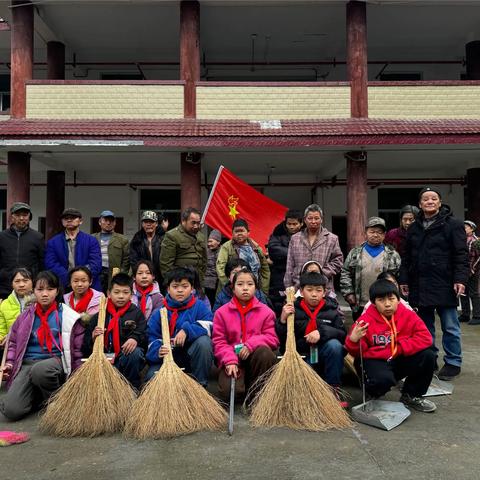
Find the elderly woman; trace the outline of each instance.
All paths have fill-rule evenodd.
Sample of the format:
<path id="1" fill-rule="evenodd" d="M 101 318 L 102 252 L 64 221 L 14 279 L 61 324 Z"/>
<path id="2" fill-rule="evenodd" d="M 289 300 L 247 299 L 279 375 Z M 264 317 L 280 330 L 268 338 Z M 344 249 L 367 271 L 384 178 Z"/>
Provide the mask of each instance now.
<path id="1" fill-rule="evenodd" d="M 335 275 L 340 273 L 343 263 L 343 255 L 339 245 L 338 237 L 322 226 L 323 218 L 323 212 L 319 205 L 313 204 L 305 208 L 304 219 L 305 229 L 293 235 L 290 242 L 288 251 L 286 271 L 284 279 L 284 284 L 286 288 L 292 286 L 299 288 L 299 277 L 303 266 L 307 262 L 312 260 L 318 262 L 321 267 L 323 275 L 328 278 L 327 290 L 334 291 L 333 280 Z"/>

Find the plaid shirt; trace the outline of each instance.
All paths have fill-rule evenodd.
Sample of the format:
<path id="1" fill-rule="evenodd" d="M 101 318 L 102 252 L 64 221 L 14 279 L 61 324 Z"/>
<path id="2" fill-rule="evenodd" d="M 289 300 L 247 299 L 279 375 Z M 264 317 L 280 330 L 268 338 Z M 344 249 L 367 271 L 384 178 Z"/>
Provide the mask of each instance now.
<path id="1" fill-rule="evenodd" d="M 334 290 L 333 281 L 334 276 L 340 272 L 343 264 L 343 255 L 339 245 L 338 237 L 322 226 L 312 246 L 309 243 L 306 229 L 293 235 L 288 248 L 286 271 L 284 279 L 285 288 L 292 286 L 299 287 L 299 279 L 302 267 L 308 261 L 313 260 L 319 262 L 322 268 L 322 272 L 328 279 L 327 289 Z"/>

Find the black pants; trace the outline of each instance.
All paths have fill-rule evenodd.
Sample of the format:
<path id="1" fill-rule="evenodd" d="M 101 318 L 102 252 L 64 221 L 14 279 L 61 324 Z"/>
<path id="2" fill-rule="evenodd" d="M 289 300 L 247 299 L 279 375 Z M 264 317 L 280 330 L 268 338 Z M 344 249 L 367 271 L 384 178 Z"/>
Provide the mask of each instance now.
<path id="1" fill-rule="evenodd" d="M 426 393 L 433 377 L 436 355 L 431 349 L 426 349 L 409 356 L 400 356 L 389 362 L 384 360 L 370 359 L 364 359 L 365 381 L 366 392 L 375 397 L 379 397 L 385 394 L 401 379 L 406 377 L 402 392 L 408 394 L 413 397 L 420 397 Z"/>

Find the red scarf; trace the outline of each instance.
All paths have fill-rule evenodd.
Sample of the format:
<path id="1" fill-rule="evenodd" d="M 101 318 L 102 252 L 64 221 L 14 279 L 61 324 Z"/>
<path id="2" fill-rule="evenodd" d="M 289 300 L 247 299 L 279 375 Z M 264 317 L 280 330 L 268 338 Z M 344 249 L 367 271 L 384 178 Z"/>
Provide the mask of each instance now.
<path id="1" fill-rule="evenodd" d="M 313 312 L 311 310 L 303 298 L 300 303 L 300 307 L 302 308 L 309 318 L 309 321 L 305 330 L 305 336 L 317 329 L 317 318 L 318 314 L 325 304 L 325 299 L 322 299 L 318 305 Z"/>
<path id="2" fill-rule="evenodd" d="M 246 334 L 246 316 L 249 311 L 253 308 L 254 303 L 254 299 L 252 298 L 245 306 L 241 304 L 239 300 L 234 295 L 233 300 L 236 307 L 239 312 L 241 319 L 241 331 L 242 329 L 241 343 L 245 343 L 246 339 L 247 341 Z"/>
<path id="3" fill-rule="evenodd" d="M 170 337 L 172 338 L 174 334 L 179 311 L 183 311 L 188 309 L 192 307 L 196 302 L 196 298 L 193 294 L 191 298 L 186 305 L 176 308 L 172 307 L 168 305 L 167 299 L 164 299 L 164 305 L 167 310 L 172 312 L 170 320 Z"/>
<path id="4" fill-rule="evenodd" d="M 87 311 L 90 302 L 93 297 L 93 291 L 90 287 L 81 299 L 80 298 L 75 305 L 75 297 L 73 291 L 69 301 L 70 307 L 76 311 L 78 313 L 83 313 Z"/>
<path id="5" fill-rule="evenodd" d="M 152 284 L 147 287 L 144 289 L 136 283 L 135 285 L 136 287 L 137 292 L 140 293 L 141 297 L 140 302 L 140 308 L 143 314 L 145 314 L 146 310 L 147 297 L 149 293 L 153 290 L 154 285 Z"/>
<path id="6" fill-rule="evenodd" d="M 52 332 L 48 322 L 48 318 L 52 312 L 57 311 L 57 303 L 54 301 L 47 311 L 43 311 L 41 306 L 37 303 L 36 305 L 35 314 L 39 317 L 40 321 L 40 325 L 36 333 L 39 343 L 43 351 L 45 344 L 50 355 L 52 352 L 52 347 L 54 342 L 57 347 L 60 351 L 62 350 L 61 341 L 61 334 L 59 330 L 59 338 L 60 346 L 56 343 Z M 57 323 L 58 321 L 58 312 L 57 314 Z"/>
<path id="7" fill-rule="evenodd" d="M 104 337 L 104 342 L 105 348 L 108 348 L 109 338 L 110 333 L 112 333 L 113 341 L 113 346 L 115 355 L 119 355 L 121 347 L 120 342 L 120 319 L 130 307 L 132 301 L 130 301 L 123 307 L 119 311 L 117 309 L 110 299 L 108 299 L 107 306 L 107 311 L 111 316 L 108 325 L 107 330 Z"/>

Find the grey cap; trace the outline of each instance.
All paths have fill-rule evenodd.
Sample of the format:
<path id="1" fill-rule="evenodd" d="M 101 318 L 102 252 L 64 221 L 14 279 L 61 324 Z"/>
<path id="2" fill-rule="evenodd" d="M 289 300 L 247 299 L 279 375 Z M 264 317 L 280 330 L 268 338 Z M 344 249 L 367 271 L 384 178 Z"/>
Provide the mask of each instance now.
<path id="1" fill-rule="evenodd" d="M 464 223 L 465 224 L 469 226 L 475 231 L 477 229 L 477 225 L 472 221 L 468 220 L 465 220 Z"/>
<path id="2" fill-rule="evenodd" d="M 144 211 L 141 218 L 141 221 L 147 221 L 158 222 L 158 217 L 156 212 L 152 211 Z"/>
<path id="3" fill-rule="evenodd" d="M 219 242 L 221 242 L 222 236 L 221 232 L 218 230 L 215 229 L 210 232 L 208 239 L 213 239 Z"/>
<path id="4" fill-rule="evenodd" d="M 385 220 L 380 217 L 374 216 L 369 218 L 365 227 L 365 228 L 376 227 L 382 227 L 386 232 L 386 224 Z"/>
<path id="5" fill-rule="evenodd" d="M 21 210 L 26 210 L 29 212 L 31 212 L 31 207 L 26 203 L 20 202 L 16 202 L 12 204 L 10 211 L 11 214 L 15 213 Z"/>
<path id="6" fill-rule="evenodd" d="M 78 209 L 72 208 L 66 208 L 62 213 L 61 218 L 69 217 L 82 218 L 82 214 Z"/>

